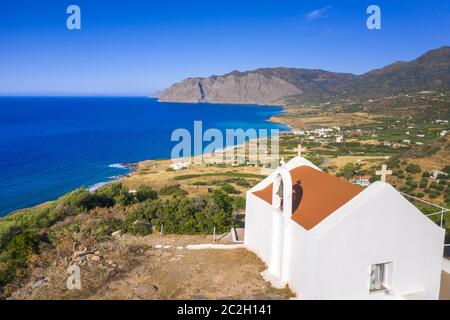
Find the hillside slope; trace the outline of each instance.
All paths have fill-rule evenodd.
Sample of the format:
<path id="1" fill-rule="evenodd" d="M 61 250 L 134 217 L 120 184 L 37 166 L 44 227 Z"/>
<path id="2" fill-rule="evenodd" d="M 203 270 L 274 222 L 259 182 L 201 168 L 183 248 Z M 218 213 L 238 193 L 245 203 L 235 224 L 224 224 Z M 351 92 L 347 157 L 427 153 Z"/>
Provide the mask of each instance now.
<path id="1" fill-rule="evenodd" d="M 244 72 L 235 71 L 221 76 L 213 76 L 206 78 L 189 78 L 173 85 L 161 93 L 160 102 L 197 102 L 220 103 L 244 103 L 271 104 L 287 98 L 292 103 L 320 101 L 343 98 L 358 97 L 370 98 L 424 90 L 433 90 L 444 91 L 450 89 L 450 46 L 445 46 L 438 49 L 430 51 L 410 62 L 397 62 L 380 69 L 374 70 L 359 76 L 347 73 L 338 73 L 321 70 L 298 69 L 294 68 L 265 68 Z"/>

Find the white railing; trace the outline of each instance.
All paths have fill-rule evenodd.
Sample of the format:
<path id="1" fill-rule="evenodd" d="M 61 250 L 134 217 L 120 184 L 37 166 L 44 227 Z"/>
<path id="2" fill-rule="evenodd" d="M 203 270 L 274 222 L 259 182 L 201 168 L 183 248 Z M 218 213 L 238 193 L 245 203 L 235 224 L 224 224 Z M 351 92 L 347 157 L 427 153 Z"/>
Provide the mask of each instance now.
<path id="1" fill-rule="evenodd" d="M 426 214 L 427 217 L 431 217 L 433 216 L 440 215 L 440 227 L 443 227 L 444 217 L 444 215 L 450 213 L 450 209 L 440 206 L 428 201 L 424 200 L 420 198 L 416 197 L 404 193 L 400 193 L 404 196 L 426 204 L 436 208 L 440 210 L 438 211 L 430 214 Z M 450 246 L 450 244 L 444 244 L 444 246 Z"/>

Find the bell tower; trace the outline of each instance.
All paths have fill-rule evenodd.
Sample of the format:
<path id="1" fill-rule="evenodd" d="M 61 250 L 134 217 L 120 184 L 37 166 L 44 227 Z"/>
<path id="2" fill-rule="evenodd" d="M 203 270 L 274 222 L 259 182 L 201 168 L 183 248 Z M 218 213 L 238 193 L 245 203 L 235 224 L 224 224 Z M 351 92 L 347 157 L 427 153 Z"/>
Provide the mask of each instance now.
<path id="1" fill-rule="evenodd" d="M 287 279 L 287 263 L 285 263 L 288 253 L 288 237 L 292 212 L 292 179 L 289 170 L 284 167 L 279 167 L 275 172 L 272 191 L 272 207 L 274 211 L 272 226 L 272 239 L 271 258 L 269 266 L 269 272 L 276 280 L 280 287 L 284 286 Z"/>

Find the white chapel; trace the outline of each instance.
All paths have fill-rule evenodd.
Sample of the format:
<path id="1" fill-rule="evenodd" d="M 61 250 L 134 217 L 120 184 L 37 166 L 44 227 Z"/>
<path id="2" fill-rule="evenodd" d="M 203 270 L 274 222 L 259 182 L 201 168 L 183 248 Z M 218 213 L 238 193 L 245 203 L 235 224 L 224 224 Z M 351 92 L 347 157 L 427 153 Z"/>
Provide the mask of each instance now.
<path id="1" fill-rule="evenodd" d="M 263 274 L 274 286 L 281 287 L 287 285 L 301 299 L 437 299 L 439 295 L 441 270 L 445 231 L 428 218 L 386 182 L 375 182 L 366 188 L 351 184 L 339 178 L 327 174 L 300 155 L 276 170 L 264 180 L 248 191 L 246 205 L 245 246 L 259 256 L 269 267 Z"/>

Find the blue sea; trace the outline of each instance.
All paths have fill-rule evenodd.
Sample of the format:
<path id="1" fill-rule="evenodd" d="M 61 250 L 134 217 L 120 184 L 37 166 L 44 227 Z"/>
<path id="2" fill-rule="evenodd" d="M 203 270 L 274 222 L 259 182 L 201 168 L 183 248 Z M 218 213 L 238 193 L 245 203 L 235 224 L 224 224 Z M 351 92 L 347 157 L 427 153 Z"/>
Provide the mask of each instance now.
<path id="1" fill-rule="evenodd" d="M 90 187 L 106 182 L 115 180 L 131 170 L 122 163 L 135 162 L 148 159 L 169 158 L 172 148 L 177 142 L 171 142 L 171 134 L 174 129 L 185 128 L 193 133 L 193 122 L 197 120 L 203 121 L 203 129 L 216 128 L 224 132 L 228 128 L 238 129 L 259 128 L 287 130 L 286 126 L 266 121 L 272 116 L 283 111 L 281 107 L 273 107 L 242 105 L 160 103 L 155 99 L 144 98 L 50 97 L 0 97 L 0 216 L 20 208 L 29 207 L 58 197 L 81 186 Z"/>

